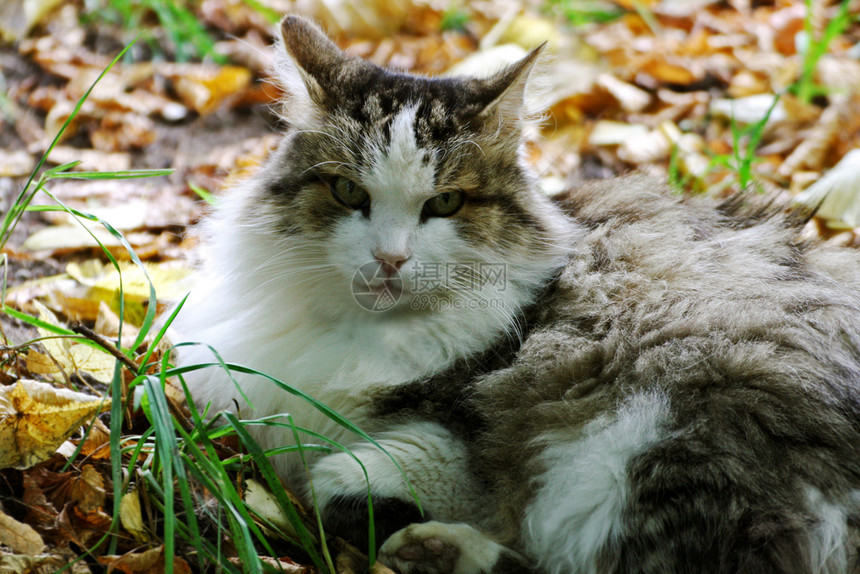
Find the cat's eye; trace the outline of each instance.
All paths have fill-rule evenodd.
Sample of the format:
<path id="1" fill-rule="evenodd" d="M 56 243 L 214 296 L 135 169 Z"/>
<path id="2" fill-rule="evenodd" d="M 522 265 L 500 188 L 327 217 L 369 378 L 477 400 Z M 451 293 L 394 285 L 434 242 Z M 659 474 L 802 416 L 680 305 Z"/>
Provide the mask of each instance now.
<path id="1" fill-rule="evenodd" d="M 456 191 L 447 192 L 436 195 L 425 202 L 424 209 L 427 215 L 438 217 L 447 217 L 452 215 L 458 211 L 462 206 L 465 198 L 461 191 L 455 190 Z"/>
<path id="2" fill-rule="evenodd" d="M 332 194 L 335 199 L 344 205 L 352 209 L 363 209 L 369 205 L 369 196 L 366 190 L 359 186 L 349 179 L 335 175 L 328 183 Z"/>

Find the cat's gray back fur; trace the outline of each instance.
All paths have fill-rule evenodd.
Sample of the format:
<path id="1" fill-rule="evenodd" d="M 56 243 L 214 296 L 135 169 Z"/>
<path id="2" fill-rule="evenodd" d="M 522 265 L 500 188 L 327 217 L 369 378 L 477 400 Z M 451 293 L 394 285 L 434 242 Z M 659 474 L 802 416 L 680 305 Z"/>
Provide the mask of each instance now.
<path id="1" fill-rule="evenodd" d="M 720 204 L 701 198 L 683 199 L 652 178 L 634 175 L 588 184 L 557 198 L 558 205 L 578 224 L 570 259 L 540 300 L 526 313 L 523 344 L 507 339 L 481 357 L 465 360 L 433 378 L 393 390 L 379 400 L 380 417 L 428 417 L 452 428 L 469 443 L 474 471 L 493 492 L 492 516 L 483 518 L 494 538 L 532 557 L 542 571 L 564 574 L 575 572 L 858 572 L 857 555 L 860 512 L 860 259 L 857 252 L 799 239 L 798 216 L 785 213 L 748 194 Z M 526 572 L 521 562 L 510 571 Z"/>
<path id="2" fill-rule="evenodd" d="M 618 530 L 609 537 L 596 559 L 610 572 L 671 572 L 681 565 L 708 564 L 719 572 L 811 571 L 842 572 L 857 558 L 846 533 L 860 518 L 860 259 L 855 252 L 801 240 L 792 221 L 752 196 L 719 207 L 706 200 L 680 200 L 651 178 L 631 176 L 587 185 L 559 199 L 559 204 L 580 225 L 571 260 L 537 310 L 529 335 L 509 367 L 484 374 L 474 385 L 476 409 L 486 414 L 488 430 L 474 449 L 484 473 L 493 477 L 507 534 L 516 539 L 527 507 L 534 504 L 535 479 L 553 464 L 544 454 L 553 444 L 582 441 L 606 426 L 635 397 L 657 396 L 663 407 L 654 438 L 631 455 L 618 479 L 627 482 Z M 834 512 L 846 538 L 830 541 L 832 523 Z M 548 564 L 549 569 L 565 573 L 564 566 Z"/>

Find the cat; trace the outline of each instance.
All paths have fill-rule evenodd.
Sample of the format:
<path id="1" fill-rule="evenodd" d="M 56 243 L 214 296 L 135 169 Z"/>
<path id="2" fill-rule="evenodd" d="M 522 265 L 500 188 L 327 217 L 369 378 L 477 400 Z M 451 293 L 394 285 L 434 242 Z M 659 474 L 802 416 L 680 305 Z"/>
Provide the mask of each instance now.
<path id="1" fill-rule="evenodd" d="M 580 186 L 551 198 L 542 193 L 525 159 L 523 134 L 529 122 L 523 95 L 541 48 L 486 78 L 422 77 L 389 70 L 345 54 L 312 22 L 290 15 L 282 21 L 277 68 L 286 92 L 283 140 L 257 174 L 231 192 L 203 225 L 203 255 L 194 290 L 176 319 L 174 338 L 210 344 L 225 359 L 266 372 L 325 403 L 369 433 L 383 451 L 262 377 L 233 373 L 242 393 L 221 369 L 207 369 L 186 375 L 196 402 L 214 411 L 235 408 L 246 418 L 282 414 L 349 447 L 366 471 L 347 453 L 316 454 L 307 473 L 298 456 L 279 455 L 272 459 L 284 482 L 309 501 L 311 483 L 327 529 L 368 545 L 367 480 L 371 489 L 381 561 L 404 574 L 743 572 L 856 572 L 860 516 L 860 256 L 799 237 L 800 215 L 787 214 L 745 195 L 722 203 L 672 196 L 664 184 L 636 174 Z M 253 426 L 254 437 L 267 449 L 293 443 L 289 427 Z M 209 346 L 181 347 L 180 364 L 213 362 Z"/>

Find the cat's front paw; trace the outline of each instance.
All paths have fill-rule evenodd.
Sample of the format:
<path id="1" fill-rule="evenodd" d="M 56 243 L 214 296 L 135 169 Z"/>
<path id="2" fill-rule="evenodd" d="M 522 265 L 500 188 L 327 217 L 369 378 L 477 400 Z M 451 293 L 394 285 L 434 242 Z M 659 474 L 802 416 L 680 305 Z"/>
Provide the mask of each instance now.
<path id="1" fill-rule="evenodd" d="M 450 524 L 432 521 L 419 524 L 413 524 L 391 535 L 380 550 L 379 560 L 402 574 L 487 574 L 509 572 L 529 572 L 531 568 L 517 555 L 467 524 Z"/>

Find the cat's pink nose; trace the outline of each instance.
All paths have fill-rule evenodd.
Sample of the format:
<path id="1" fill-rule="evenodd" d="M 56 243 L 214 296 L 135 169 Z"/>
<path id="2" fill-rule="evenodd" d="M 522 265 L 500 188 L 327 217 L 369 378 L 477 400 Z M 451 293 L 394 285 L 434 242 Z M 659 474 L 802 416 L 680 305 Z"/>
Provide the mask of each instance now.
<path id="1" fill-rule="evenodd" d="M 388 275 L 391 276 L 401 268 L 406 261 L 410 258 L 411 254 L 402 252 L 396 253 L 390 253 L 382 251 L 373 251 L 373 255 L 376 260 L 384 264 L 383 267 Z"/>

